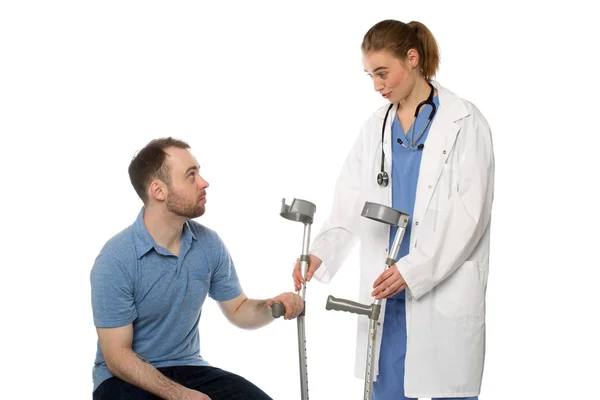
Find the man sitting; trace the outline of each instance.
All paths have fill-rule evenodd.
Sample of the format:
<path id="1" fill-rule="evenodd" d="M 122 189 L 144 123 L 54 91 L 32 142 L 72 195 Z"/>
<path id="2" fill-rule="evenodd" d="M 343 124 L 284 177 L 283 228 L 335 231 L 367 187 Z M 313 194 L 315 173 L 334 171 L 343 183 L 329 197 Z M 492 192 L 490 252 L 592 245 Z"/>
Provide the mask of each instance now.
<path id="1" fill-rule="evenodd" d="M 131 183 L 144 204 L 135 222 L 106 243 L 97 258 L 91 272 L 91 286 L 94 321 L 98 335 L 98 348 L 93 373 L 93 399 L 196 399 L 200 400 L 271 399 L 263 391 L 242 377 L 209 365 L 200 355 L 198 326 L 204 301 L 207 295 L 216 300 L 225 316 L 236 326 L 247 329 L 259 328 L 273 321 L 269 307 L 276 301 L 285 304 L 286 319 L 296 318 L 303 311 L 303 301 L 297 294 L 288 292 L 268 300 L 249 299 L 242 290 L 231 256 L 217 233 L 191 219 L 204 215 L 208 184 L 200 175 L 200 167 L 185 142 L 171 138 L 151 140 L 132 160 L 129 169 Z"/>

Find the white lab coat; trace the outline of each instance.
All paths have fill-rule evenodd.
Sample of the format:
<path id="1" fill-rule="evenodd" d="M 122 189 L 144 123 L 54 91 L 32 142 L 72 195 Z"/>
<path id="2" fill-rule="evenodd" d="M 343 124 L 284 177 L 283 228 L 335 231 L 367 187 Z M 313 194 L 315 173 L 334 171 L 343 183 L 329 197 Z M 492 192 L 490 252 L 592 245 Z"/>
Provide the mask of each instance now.
<path id="1" fill-rule="evenodd" d="M 414 213 L 411 217 L 412 229 L 409 254 L 398 261 L 397 266 L 406 283 L 407 347 L 405 370 L 405 394 L 409 397 L 468 397 L 479 395 L 483 371 L 485 347 L 485 296 L 488 274 L 491 212 L 494 187 L 494 157 L 490 128 L 478 108 L 432 81 L 438 92 L 440 106 L 431 125 L 423 153 L 417 189 Z M 324 261 L 314 276 L 319 282 L 328 283 L 343 264 L 355 240 L 360 239 L 360 283 L 359 302 L 370 305 L 373 282 L 384 271 L 389 241 L 389 226 L 360 216 L 365 201 L 391 205 L 392 179 L 387 187 L 381 187 L 375 182 L 381 166 L 381 130 L 387 105 L 382 107 L 367 120 L 343 167 L 336 185 L 332 212 L 315 238 L 310 252 Z M 359 378 L 364 379 L 368 328 L 368 319 L 362 315 L 358 320 L 355 374 Z M 384 142 L 385 170 L 391 174 L 391 123 L 396 109 L 395 105 L 388 119 Z M 383 303 L 376 345 L 376 376 L 385 314 L 385 301 Z"/>

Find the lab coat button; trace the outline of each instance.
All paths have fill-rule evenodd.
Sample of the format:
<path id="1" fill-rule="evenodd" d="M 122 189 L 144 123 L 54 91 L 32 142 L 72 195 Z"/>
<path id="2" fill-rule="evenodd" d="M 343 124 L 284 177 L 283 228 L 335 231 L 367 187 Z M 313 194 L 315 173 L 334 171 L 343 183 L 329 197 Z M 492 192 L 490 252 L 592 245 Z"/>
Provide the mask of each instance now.
<path id="1" fill-rule="evenodd" d="M 409 297 L 409 301 L 412 301 L 412 297 Z"/>
<path id="2" fill-rule="evenodd" d="M 429 185 L 428 188 L 431 189 L 432 187 L 432 185 Z"/>
<path id="3" fill-rule="evenodd" d="M 415 225 L 417 225 L 418 227 L 419 223 L 418 220 L 417 222 L 416 220 Z"/>

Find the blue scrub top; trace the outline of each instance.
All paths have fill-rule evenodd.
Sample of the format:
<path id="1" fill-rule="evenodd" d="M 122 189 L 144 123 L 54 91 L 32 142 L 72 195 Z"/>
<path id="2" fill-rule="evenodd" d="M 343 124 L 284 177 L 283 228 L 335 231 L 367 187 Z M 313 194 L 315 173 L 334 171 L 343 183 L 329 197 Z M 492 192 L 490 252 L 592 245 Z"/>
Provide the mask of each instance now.
<path id="1" fill-rule="evenodd" d="M 392 187 L 392 207 L 410 215 L 412 220 L 413 216 L 416 193 L 422 155 L 423 150 L 406 148 L 399 143 L 398 139 L 402 140 L 404 144 L 408 145 L 409 141 L 405 134 L 412 135 L 413 131 L 410 126 L 406 134 L 396 114 L 392 124 L 392 171 L 391 175 Z M 426 124 L 433 107 L 427 105 L 422 107 L 414 123 L 414 136 L 415 140 Z M 405 256 L 409 253 L 411 230 L 412 224 L 408 224 L 398 253 L 397 260 Z M 420 138 L 414 145 L 415 149 L 421 143 L 425 144 L 431 126 L 433 122 L 433 120 Z M 389 246 L 391 247 L 396 233 L 397 227 L 392 227 L 390 231 L 390 241 Z M 405 298 L 405 292 L 404 290 L 392 297 L 401 299 Z M 439 99 L 437 95 L 432 100 L 439 110 Z"/>

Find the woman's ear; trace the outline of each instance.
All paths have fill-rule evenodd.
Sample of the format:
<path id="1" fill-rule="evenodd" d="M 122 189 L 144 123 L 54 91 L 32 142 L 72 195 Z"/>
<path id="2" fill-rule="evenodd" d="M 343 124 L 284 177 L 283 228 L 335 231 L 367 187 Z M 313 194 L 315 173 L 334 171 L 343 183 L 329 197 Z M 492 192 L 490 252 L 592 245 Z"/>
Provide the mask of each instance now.
<path id="1" fill-rule="evenodd" d="M 419 53 L 414 49 L 410 49 L 407 53 L 407 62 L 410 67 L 414 69 L 419 67 Z"/>

